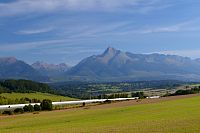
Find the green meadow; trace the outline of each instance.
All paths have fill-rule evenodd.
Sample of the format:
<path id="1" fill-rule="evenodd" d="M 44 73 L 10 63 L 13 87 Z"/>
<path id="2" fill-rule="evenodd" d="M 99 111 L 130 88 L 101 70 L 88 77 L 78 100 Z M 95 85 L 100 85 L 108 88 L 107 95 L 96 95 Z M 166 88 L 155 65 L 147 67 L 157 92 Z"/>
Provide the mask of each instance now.
<path id="1" fill-rule="evenodd" d="M 64 101 L 75 100 L 74 98 L 67 97 L 51 94 L 47 93 L 43 93 L 37 92 L 35 93 L 4 93 L 0 94 L 0 96 L 2 96 L 8 99 L 13 100 L 28 97 L 26 98 L 32 99 L 37 98 L 37 99 L 42 101 L 44 99 L 49 99 L 53 101 L 60 101 L 60 100 Z"/>
<path id="2" fill-rule="evenodd" d="M 0 116 L 0 132 L 31 133 L 40 133 L 38 132 L 46 133 L 44 132 L 52 133 L 56 132 L 61 133 L 145 133 L 149 132 L 176 133 L 200 133 L 200 96 L 195 96 L 195 97 L 157 103 L 136 105 L 126 107 L 98 108 L 94 108 L 84 109 L 84 108 L 64 110 L 47 112 L 42 112 L 38 114 L 34 114 L 30 113 L 26 114 L 10 116 Z"/>

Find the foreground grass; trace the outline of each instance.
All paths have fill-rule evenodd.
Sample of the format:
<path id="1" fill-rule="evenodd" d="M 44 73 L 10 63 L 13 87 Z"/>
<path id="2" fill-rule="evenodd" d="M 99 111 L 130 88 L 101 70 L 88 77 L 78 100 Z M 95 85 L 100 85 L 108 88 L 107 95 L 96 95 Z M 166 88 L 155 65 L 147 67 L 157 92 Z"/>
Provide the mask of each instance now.
<path id="1" fill-rule="evenodd" d="M 195 132 L 200 133 L 200 98 L 198 95 L 197 97 L 181 99 L 180 100 L 168 101 L 158 103 L 150 104 L 136 105 L 128 107 L 117 107 L 102 109 L 103 108 L 83 109 L 74 109 L 58 111 L 46 112 L 42 112 L 39 114 L 27 114 L 12 116 L 4 116 L 0 117 L 0 132 L 14 132 L 18 133 L 29 132 L 27 133 L 36 132 L 45 132 L 52 133 L 50 132 L 77 133 L 111 133 L 109 132 L 118 133 L 134 133 L 159 132 L 166 133 L 177 132 L 184 133 L 188 132 L 192 133 Z"/>
<path id="2" fill-rule="evenodd" d="M 5 98 L 13 100 L 18 99 L 26 97 L 30 99 L 34 99 L 35 98 L 42 101 L 44 99 L 49 99 L 53 101 L 60 101 L 60 100 L 64 101 L 75 100 L 74 98 L 67 97 L 56 95 L 51 94 L 47 93 L 43 93 L 37 92 L 35 93 L 4 93 L 0 94 L 0 96 L 7 97 Z"/>

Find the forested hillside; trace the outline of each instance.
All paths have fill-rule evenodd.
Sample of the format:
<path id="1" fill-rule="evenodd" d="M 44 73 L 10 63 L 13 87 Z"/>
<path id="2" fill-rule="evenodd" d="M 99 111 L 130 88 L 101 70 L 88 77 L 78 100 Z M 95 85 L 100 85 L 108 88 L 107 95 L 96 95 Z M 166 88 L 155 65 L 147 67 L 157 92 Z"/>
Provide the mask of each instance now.
<path id="1" fill-rule="evenodd" d="M 7 92 L 18 92 L 22 93 L 33 92 L 38 92 L 51 93 L 55 93 L 47 84 L 41 83 L 36 82 L 28 80 L 2 80 L 4 81 L 0 81 L 0 93 Z"/>

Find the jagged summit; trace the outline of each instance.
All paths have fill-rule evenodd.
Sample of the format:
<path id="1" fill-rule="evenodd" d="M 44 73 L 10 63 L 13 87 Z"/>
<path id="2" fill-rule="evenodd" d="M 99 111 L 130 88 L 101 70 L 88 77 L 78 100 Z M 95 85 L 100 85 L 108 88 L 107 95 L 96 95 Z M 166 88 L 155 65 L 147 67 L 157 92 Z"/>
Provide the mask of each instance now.
<path id="1" fill-rule="evenodd" d="M 17 60 L 15 57 L 0 57 L 0 62 L 14 63 L 18 61 Z"/>
<path id="2" fill-rule="evenodd" d="M 32 67 L 36 69 L 58 69 L 62 68 L 65 69 L 63 68 L 67 69 L 70 67 L 68 65 L 64 63 L 56 64 L 51 64 L 41 61 L 36 61 L 36 62 L 32 64 Z"/>
<path id="3" fill-rule="evenodd" d="M 38 61 L 34 63 L 33 62 L 32 67 L 41 73 L 41 74 L 51 76 L 59 75 L 63 73 L 64 72 L 65 72 L 71 68 L 66 64 L 65 63 L 55 64 L 50 64 L 42 61 Z"/>
<path id="4" fill-rule="evenodd" d="M 103 55 L 108 55 L 113 54 L 111 55 L 118 53 L 116 52 L 120 51 L 112 47 L 108 47 L 104 52 Z"/>

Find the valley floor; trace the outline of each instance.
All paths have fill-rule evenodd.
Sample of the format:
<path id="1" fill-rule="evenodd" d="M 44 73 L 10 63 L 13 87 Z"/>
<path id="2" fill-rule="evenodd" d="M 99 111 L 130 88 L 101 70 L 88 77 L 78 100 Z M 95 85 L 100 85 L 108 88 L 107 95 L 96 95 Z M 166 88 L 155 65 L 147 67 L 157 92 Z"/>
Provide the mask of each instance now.
<path id="1" fill-rule="evenodd" d="M 8 116 L 0 116 L 0 132 L 10 132 L 21 133 L 25 132 L 29 133 L 36 132 L 44 132 L 52 133 L 56 132 L 67 133 L 65 132 L 72 133 L 133 133 L 160 132 L 164 133 L 179 132 L 181 133 L 186 132 L 193 132 L 200 133 L 200 97 L 199 93 L 194 95 L 189 95 L 181 96 L 169 97 L 158 99 L 149 99 L 118 102 L 110 104 L 105 104 L 94 106 L 90 106 L 82 108 L 77 108 L 64 110 L 60 110 L 48 112 L 41 112 L 38 114 L 27 113 L 27 114 Z"/>

